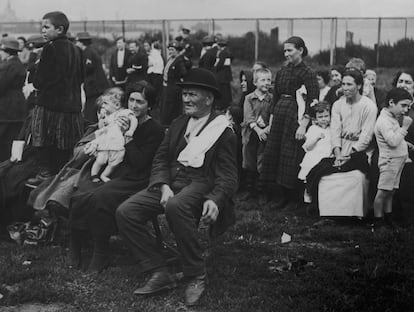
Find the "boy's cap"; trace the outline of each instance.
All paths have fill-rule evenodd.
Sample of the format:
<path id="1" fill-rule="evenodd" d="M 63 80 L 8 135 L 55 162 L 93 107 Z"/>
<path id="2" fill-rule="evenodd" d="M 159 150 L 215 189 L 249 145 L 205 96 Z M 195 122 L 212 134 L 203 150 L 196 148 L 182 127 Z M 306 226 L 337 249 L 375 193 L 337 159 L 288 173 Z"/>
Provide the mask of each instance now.
<path id="1" fill-rule="evenodd" d="M 90 32 L 79 32 L 78 34 L 77 32 L 76 39 L 80 41 L 83 40 L 90 40 L 92 39 L 89 33 Z"/>
<path id="2" fill-rule="evenodd" d="M 20 53 L 21 49 L 19 47 L 19 43 L 17 39 L 12 37 L 5 37 L 1 40 L 1 44 L 0 49 L 3 50 L 9 49 L 10 50 L 19 51 Z"/>
<path id="3" fill-rule="evenodd" d="M 44 36 L 38 35 L 33 35 L 28 38 L 26 45 L 29 47 L 39 48 L 45 45 L 47 41 L 42 37 Z"/>

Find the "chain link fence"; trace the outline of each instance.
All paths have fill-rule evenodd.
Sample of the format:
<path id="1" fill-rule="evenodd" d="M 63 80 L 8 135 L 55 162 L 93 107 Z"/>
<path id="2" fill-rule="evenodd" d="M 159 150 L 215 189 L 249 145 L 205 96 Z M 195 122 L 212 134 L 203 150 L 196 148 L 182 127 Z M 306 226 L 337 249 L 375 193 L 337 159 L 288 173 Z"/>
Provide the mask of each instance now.
<path id="1" fill-rule="evenodd" d="M 335 52 L 337 48 L 344 47 L 348 44 L 359 44 L 376 50 L 377 67 L 380 60 L 380 46 L 386 44 L 393 44 L 402 39 L 412 39 L 414 35 L 414 17 L 401 17 L 397 18 L 311 18 L 279 19 L 232 19 L 156 20 L 129 20 L 107 21 L 72 21 L 69 30 L 72 34 L 87 30 L 92 36 L 106 38 L 110 40 L 122 35 L 128 40 L 143 38 L 159 38 L 164 44 L 164 49 L 170 40 L 178 35 L 179 30 L 183 27 L 190 29 L 192 33 L 213 34 L 221 34 L 226 37 L 241 37 L 246 36 L 253 41 L 248 46 L 248 51 L 256 61 L 265 53 L 260 50 L 265 48 L 260 42 L 262 38 L 269 38 L 276 43 L 282 42 L 290 36 L 295 35 L 301 36 L 307 44 L 310 54 L 314 55 L 323 51 L 329 51 L 329 63 L 334 65 L 336 56 Z M 6 33 L 16 36 L 28 36 L 40 32 L 40 22 L 33 21 L 29 22 L 0 23 L 0 33 Z"/>

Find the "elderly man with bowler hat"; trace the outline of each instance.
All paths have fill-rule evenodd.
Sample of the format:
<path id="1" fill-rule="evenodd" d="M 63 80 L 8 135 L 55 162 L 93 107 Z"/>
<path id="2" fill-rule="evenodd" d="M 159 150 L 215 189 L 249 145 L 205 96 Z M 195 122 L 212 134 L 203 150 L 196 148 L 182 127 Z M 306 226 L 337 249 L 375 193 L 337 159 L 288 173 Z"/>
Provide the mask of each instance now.
<path id="1" fill-rule="evenodd" d="M 92 46 L 92 38 L 88 32 L 79 32 L 76 37 L 76 44 L 83 52 L 83 60 L 85 71 L 85 76 L 83 86 L 86 97 L 86 102 L 83 111 L 83 115 L 85 119 L 91 122 L 98 122 L 96 100 L 109 86 L 109 84 L 102 66 L 102 61 L 100 56 L 96 50 Z"/>
<path id="2" fill-rule="evenodd" d="M 116 214 L 117 222 L 120 233 L 135 257 L 139 262 L 143 271 L 151 273 L 150 277 L 146 284 L 135 290 L 134 294 L 145 295 L 176 287 L 176 280 L 170 272 L 158 246 L 153 238 L 148 234 L 145 224 L 157 215 L 165 213 L 169 226 L 175 237 L 181 258 L 184 276 L 188 283 L 185 292 L 185 301 L 188 306 L 197 305 L 206 285 L 206 272 L 202 248 L 198 239 L 198 226 L 200 221 L 211 225 L 211 234 L 216 235 L 222 233 L 234 220 L 232 197 L 237 187 L 236 148 L 236 137 L 225 115 L 217 115 L 212 109 L 213 100 L 220 95 L 217 81 L 214 74 L 204 69 L 197 68 L 189 71 L 183 82 L 179 84 L 182 89 L 182 98 L 184 113 L 172 123 L 154 158 L 149 187 L 131 197 L 118 207 Z"/>
<path id="3" fill-rule="evenodd" d="M 0 162 L 10 157 L 10 153 L 13 139 L 17 136 L 27 114 L 27 110 L 25 102 L 25 98 L 22 89 L 25 81 L 26 71 L 18 56 L 20 50 L 18 40 L 12 37 L 6 37 L 1 40 L 0 53 L 0 57 L 2 61 L 0 65 Z"/>

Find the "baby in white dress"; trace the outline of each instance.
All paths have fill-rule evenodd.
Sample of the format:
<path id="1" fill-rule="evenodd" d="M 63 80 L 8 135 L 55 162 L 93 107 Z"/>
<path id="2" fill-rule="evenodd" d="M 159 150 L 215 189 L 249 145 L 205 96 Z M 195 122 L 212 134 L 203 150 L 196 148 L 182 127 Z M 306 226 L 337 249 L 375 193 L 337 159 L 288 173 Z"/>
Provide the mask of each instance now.
<path id="1" fill-rule="evenodd" d="M 110 176 L 116 167 L 118 165 L 122 162 L 125 154 L 125 145 L 132 137 L 138 125 L 138 121 L 134 114 L 131 110 L 123 108 L 120 100 L 118 97 L 110 95 L 104 95 L 102 98 L 101 117 L 99 123 L 99 128 L 95 133 L 95 139 L 86 147 L 96 149 L 96 159 L 91 169 L 91 176 L 93 181 L 97 182 L 100 180 L 106 182 L 110 180 Z M 126 130 L 121 128 L 118 122 L 120 118 L 129 120 L 129 128 Z M 105 168 L 99 177 L 97 177 L 104 166 L 107 166 Z"/>

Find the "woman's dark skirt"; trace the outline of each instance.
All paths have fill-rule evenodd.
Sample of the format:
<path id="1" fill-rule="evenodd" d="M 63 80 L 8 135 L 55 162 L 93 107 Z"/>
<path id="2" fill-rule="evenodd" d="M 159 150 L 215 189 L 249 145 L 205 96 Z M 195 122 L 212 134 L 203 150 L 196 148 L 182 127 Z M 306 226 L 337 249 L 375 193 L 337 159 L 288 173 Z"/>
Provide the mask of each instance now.
<path id="1" fill-rule="evenodd" d="M 83 132 L 83 119 L 81 113 L 71 113 L 53 112 L 41 106 L 36 105 L 33 110 L 32 125 L 31 129 L 32 137 L 32 145 L 36 147 L 55 147 L 62 150 L 68 150 L 72 149 L 82 136 Z"/>
<path id="2" fill-rule="evenodd" d="M 296 141 L 295 136 L 298 127 L 297 114 L 297 105 L 296 100 L 292 97 L 288 97 L 282 96 L 275 106 L 273 114 L 274 115 L 272 124 L 265 149 L 261 177 L 261 183 L 266 190 L 271 191 L 278 186 L 281 186 L 290 189 L 295 189 L 298 185 L 298 176 L 300 165 L 304 155 L 302 147 L 303 141 Z"/>
<path id="3" fill-rule="evenodd" d="M 82 231 L 87 231 L 91 233 L 93 237 L 114 235 L 117 231 L 115 216 L 115 212 L 120 204 L 134 194 L 146 187 L 148 183 L 148 177 L 130 177 L 124 177 L 116 178 L 106 183 L 96 183 L 89 181 L 84 181 L 79 186 L 79 190 L 71 197 L 70 210 L 70 226 L 73 230 Z"/>

